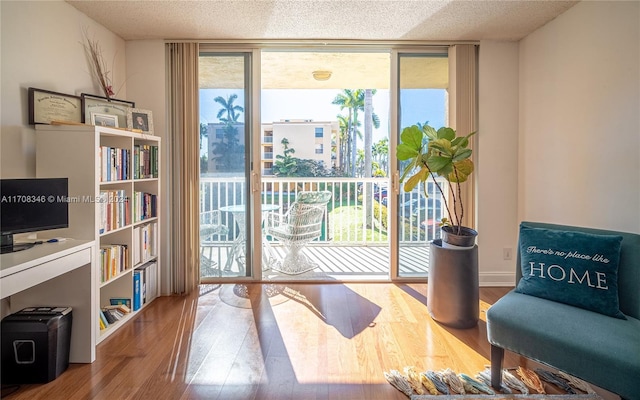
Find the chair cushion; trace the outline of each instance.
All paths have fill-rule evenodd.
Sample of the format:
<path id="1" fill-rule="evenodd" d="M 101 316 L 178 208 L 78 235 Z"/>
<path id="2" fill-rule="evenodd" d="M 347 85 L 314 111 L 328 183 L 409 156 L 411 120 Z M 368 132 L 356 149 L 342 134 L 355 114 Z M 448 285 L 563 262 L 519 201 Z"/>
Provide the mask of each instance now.
<path id="1" fill-rule="evenodd" d="M 303 204 L 319 204 L 323 205 L 327 203 L 332 197 L 332 193 L 328 191 L 317 191 L 319 192 L 312 191 L 306 192 L 308 191 L 303 191 L 298 193 L 296 200 L 296 202 Z"/>
<path id="2" fill-rule="evenodd" d="M 626 319 L 619 309 L 618 286 L 618 267 L 622 237 L 618 235 L 603 235 L 581 232 L 531 227 L 520 224 L 519 252 L 521 256 L 522 277 L 515 288 L 517 292 L 564 303 L 621 319 Z"/>
<path id="3" fill-rule="evenodd" d="M 640 353 L 640 320 L 629 317 L 625 320 L 612 318 L 604 315 L 568 305 L 511 291 L 490 307 L 487 313 L 487 332 L 490 343 L 560 369 L 603 388 L 613 390 L 622 395 L 620 388 L 630 394 L 637 389 L 637 378 L 640 374 L 640 363 L 637 358 Z"/>

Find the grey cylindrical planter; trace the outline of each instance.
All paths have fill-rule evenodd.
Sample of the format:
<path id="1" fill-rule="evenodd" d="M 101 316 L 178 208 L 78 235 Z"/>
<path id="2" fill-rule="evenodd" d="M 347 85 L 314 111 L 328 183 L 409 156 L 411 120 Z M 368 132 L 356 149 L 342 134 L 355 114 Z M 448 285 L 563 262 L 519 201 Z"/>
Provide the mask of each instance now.
<path id="1" fill-rule="evenodd" d="M 427 308 L 432 318 L 441 324 L 456 328 L 470 328 L 477 325 L 479 314 L 478 246 L 468 249 L 457 249 L 443 248 L 441 239 L 437 239 L 430 243 L 430 253 L 427 301 Z"/>

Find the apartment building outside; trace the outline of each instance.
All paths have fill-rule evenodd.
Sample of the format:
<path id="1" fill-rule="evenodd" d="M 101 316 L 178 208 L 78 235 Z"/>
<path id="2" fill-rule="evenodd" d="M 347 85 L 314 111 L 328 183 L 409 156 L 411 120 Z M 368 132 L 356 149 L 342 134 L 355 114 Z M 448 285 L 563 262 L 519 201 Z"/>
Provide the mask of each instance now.
<path id="1" fill-rule="evenodd" d="M 318 121 L 297 119 L 295 120 L 283 120 L 262 125 L 262 150 L 261 154 L 262 176 L 269 176 L 274 175 L 273 168 L 278 155 L 284 155 L 284 147 L 281 142 L 286 138 L 289 142 L 288 146 L 295 150 L 294 157 L 302 159 L 309 159 L 322 161 L 327 168 L 337 167 L 337 161 L 339 157 L 337 144 L 339 125 L 337 121 Z"/>

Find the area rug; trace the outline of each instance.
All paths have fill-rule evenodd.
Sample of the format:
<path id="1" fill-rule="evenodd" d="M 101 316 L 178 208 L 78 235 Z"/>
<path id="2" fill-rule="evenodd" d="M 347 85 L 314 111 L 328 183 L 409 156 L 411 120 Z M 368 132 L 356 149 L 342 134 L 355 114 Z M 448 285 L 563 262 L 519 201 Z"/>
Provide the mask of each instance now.
<path id="1" fill-rule="evenodd" d="M 592 394 L 564 395 L 536 394 L 525 395 L 521 394 L 513 395 L 500 394 L 496 395 L 412 395 L 410 400 L 427 400 L 431 399 L 446 400 L 460 399 L 461 400 L 509 400 L 513 399 L 526 400 L 544 400 L 549 399 L 554 400 L 603 400 L 598 395 Z"/>
<path id="2" fill-rule="evenodd" d="M 480 399 L 501 400 L 521 399 L 526 400 L 550 399 L 563 400 L 602 400 L 588 383 L 579 379 L 560 372 L 556 373 L 540 368 L 534 370 L 520 366 L 512 372 L 508 369 L 503 370 L 505 390 L 514 393 L 510 394 L 497 393 L 493 394 L 494 390 L 488 386 L 491 374 L 490 368 L 480 371 L 474 378 L 464 373 L 457 373 L 449 369 L 438 371 L 430 371 L 418 372 L 414 366 L 406 366 L 401 371 L 395 369 L 383 373 L 389 383 L 412 400 L 446 399 L 482 400 Z M 463 391 L 462 386 L 468 393 L 463 395 L 455 394 L 418 394 L 421 393 L 459 393 Z M 546 394 L 537 394 L 541 392 L 546 392 Z"/>

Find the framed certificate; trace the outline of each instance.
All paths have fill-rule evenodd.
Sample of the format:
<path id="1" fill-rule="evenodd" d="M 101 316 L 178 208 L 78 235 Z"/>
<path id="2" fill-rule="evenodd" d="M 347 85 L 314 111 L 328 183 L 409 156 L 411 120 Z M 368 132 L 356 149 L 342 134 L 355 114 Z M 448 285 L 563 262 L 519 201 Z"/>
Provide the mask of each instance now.
<path id="1" fill-rule="evenodd" d="M 29 87 L 28 93 L 29 124 L 49 124 L 53 121 L 75 123 L 82 123 L 82 101 L 80 97 L 51 91 Z"/>
<path id="2" fill-rule="evenodd" d="M 103 97 L 83 93 L 81 94 L 82 102 L 82 121 L 86 124 L 92 124 L 91 117 L 92 113 L 101 114 L 105 114 L 117 116 L 118 122 L 117 127 L 127 127 L 127 113 L 129 109 L 136 107 L 134 102 Z"/>

